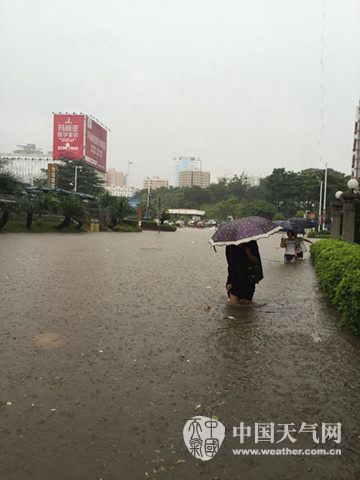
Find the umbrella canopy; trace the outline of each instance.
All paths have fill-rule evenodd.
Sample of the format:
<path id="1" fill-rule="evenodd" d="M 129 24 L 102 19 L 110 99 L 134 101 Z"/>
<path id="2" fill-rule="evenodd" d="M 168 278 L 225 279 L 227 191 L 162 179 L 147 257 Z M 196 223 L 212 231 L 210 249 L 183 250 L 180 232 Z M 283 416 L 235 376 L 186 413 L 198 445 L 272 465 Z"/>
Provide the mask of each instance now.
<path id="1" fill-rule="evenodd" d="M 293 229 L 295 233 L 305 233 L 305 227 L 306 229 L 308 225 L 308 221 L 306 220 L 307 219 L 294 217 L 295 218 L 290 218 L 289 221 L 292 225 L 293 226 L 292 231 Z"/>
<path id="2" fill-rule="evenodd" d="M 215 232 L 210 241 L 211 246 L 237 245 L 268 237 L 277 231 L 281 230 L 281 226 L 275 226 L 272 221 L 269 220 L 262 217 L 254 216 L 250 217 L 244 217 L 230 222 L 223 225 Z"/>
<path id="3" fill-rule="evenodd" d="M 276 226 L 282 227 L 280 228 L 285 231 L 289 231 L 293 229 L 293 226 L 289 220 L 284 220 L 280 221 L 281 220 L 277 221 L 273 221 L 273 224 Z"/>
<path id="4" fill-rule="evenodd" d="M 308 226 L 308 222 L 306 219 L 300 218 L 290 218 L 292 219 L 281 221 L 274 221 L 273 224 L 281 227 L 281 229 L 287 232 L 292 231 L 296 234 L 301 233 L 305 233 L 305 228 L 309 227 Z"/>

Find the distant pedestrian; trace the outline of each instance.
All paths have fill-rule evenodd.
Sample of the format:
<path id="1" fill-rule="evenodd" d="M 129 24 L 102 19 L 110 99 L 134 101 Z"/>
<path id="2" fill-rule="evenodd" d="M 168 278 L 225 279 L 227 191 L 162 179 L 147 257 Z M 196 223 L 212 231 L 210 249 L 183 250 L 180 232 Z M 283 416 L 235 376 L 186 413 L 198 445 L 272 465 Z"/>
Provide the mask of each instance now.
<path id="1" fill-rule="evenodd" d="M 298 260 L 302 260 L 305 252 L 307 251 L 307 249 L 304 243 L 305 242 L 312 244 L 314 243 L 305 238 L 301 237 L 297 237 L 296 233 L 294 233 L 294 235 L 296 242 L 296 251 L 295 249 L 296 259 Z"/>
<path id="2" fill-rule="evenodd" d="M 287 238 L 282 238 L 280 243 L 280 247 L 285 249 L 284 259 L 285 263 L 294 263 L 296 260 L 296 252 L 297 244 L 294 231 L 290 229 L 287 233 Z"/>
<path id="3" fill-rule="evenodd" d="M 293 263 L 297 260 L 303 259 L 303 255 L 307 250 L 304 242 L 312 243 L 311 241 L 302 237 L 297 237 L 297 234 L 292 230 L 287 231 L 287 238 L 282 237 L 280 247 L 285 248 L 284 259 L 285 263 Z"/>

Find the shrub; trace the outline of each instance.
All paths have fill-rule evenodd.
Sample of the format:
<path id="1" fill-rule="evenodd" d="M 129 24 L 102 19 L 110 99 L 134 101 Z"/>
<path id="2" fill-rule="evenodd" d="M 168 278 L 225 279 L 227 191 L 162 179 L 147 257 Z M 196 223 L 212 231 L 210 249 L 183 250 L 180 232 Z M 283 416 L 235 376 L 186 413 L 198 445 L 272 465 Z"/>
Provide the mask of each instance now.
<path id="1" fill-rule="evenodd" d="M 339 240 L 325 239 L 327 240 L 321 240 L 311 247 L 310 253 L 318 276 L 321 289 L 327 294 L 331 302 L 336 306 L 340 313 L 341 318 L 339 325 L 347 330 L 356 333 L 360 333 L 360 245 L 350 243 Z"/>
<path id="2" fill-rule="evenodd" d="M 132 225 L 128 223 L 122 222 L 115 227 L 113 229 L 114 232 L 141 232 L 141 229 L 136 225 Z"/>
<path id="3" fill-rule="evenodd" d="M 322 230 L 321 229 L 318 233 L 319 238 L 320 237 L 325 236 L 330 236 L 330 231 L 326 229 Z"/>
<path id="4" fill-rule="evenodd" d="M 300 210 L 296 212 L 295 217 L 299 218 L 303 218 L 305 217 L 305 213 L 306 213 L 304 210 Z"/>
<path id="5" fill-rule="evenodd" d="M 177 230 L 176 226 L 167 224 L 165 224 L 158 226 L 158 224 L 156 222 L 152 221 L 142 221 L 142 228 L 146 230 L 152 230 L 169 231 L 173 232 Z"/>
<path id="6" fill-rule="evenodd" d="M 315 230 L 313 229 L 309 231 L 307 236 L 309 237 L 307 238 L 321 238 L 330 237 L 330 232 L 327 230 L 321 230 L 318 232 Z"/>

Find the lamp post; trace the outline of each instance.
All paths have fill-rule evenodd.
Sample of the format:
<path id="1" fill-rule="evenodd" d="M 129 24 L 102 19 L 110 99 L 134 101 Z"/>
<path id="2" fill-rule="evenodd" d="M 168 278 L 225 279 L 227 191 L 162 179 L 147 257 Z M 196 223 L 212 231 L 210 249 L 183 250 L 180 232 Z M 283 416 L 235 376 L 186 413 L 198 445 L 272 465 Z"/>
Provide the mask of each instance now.
<path id="1" fill-rule="evenodd" d="M 128 182 L 130 171 L 130 165 L 133 165 L 133 162 L 129 161 L 128 162 L 127 167 L 127 171 L 125 179 L 125 186 L 127 187 L 129 186 Z"/>
<path id="2" fill-rule="evenodd" d="M 322 197 L 323 185 L 323 181 L 321 181 L 320 184 L 319 202 L 318 220 L 318 231 L 320 231 L 322 222 Z"/>
<path id="3" fill-rule="evenodd" d="M 148 183 L 148 188 L 147 205 L 146 211 L 147 217 L 148 220 L 149 218 L 150 206 L 151 188 L 150 177 L 147 177 Z"/>
<path id="4" fill-rule="evenodd" d="M 355 178 L 353 178 L 349 180 L 347 184 L 348 187 L 351 192 L 354 193 L 359 190 L 359 183 L 357 179 Z"/>
<path id="5" fill-rule="evenodd" d="M 74 187 L 74 192 L 78 191 L 77 190 L 77 185 L 78 169 L 81 173 L 82 169 L 82 166 L 75 166 L 75 170 Z"/>
<path id="6" fill-rule="evenodd" d="M 325 229 L 326 215 L 326 203 L 327 187 L 327 183 L 328 165 L 326 161 L 325 166 L 325 174 L 324 185 L 323 204 L 323 223 L 322 227 L 323 231 Z"/>
<path id="7" fill-rule="evenodd" d="M 359 183 L 357 179 L 353 178 L 348 181 L 347 186 L 349 190 L 348 192 L 337 191 L 335 195 L 336 199 L 342 201 L 342 204 L 335 203 L 333 204 L 334 218 L 337 217 L 334 230 L 334 236 L 338 236 L 339 232 L 341 234 L 341 238 L 346 241 L 360 243 L 359 230 L 359 212 L 357 206 L 357 200 L 359 197 Z M 341 228 L 337 225 L 340 221 Z"/>

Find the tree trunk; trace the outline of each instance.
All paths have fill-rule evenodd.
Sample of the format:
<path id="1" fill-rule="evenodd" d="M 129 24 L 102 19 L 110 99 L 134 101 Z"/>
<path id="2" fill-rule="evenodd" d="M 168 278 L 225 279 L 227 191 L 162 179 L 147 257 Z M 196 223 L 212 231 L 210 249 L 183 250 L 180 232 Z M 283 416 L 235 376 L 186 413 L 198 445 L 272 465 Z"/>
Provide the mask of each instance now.
<path id="1" fill-rule="evenodd" d="M 60 230 L 61 229 L 65 227 L 68 227 L 70 225 L 71 217 L 67 216 L 65 216 L 64 220 L 58 225 L 55 227 Z"/>
<path id="2" fill-rule="evenodd" d="M 111 225 L 113 229 L 116 228 L 118 221 L 119 220 L 115 217 L 111 217 Z"/>
<path id="3" fill-rule="evenodd" d="M 8 221 L 10 217 L 10 212 L 8 211 L 4 211 L 0 220 L 0 230 L 5 226 Z"/>
<path id="4" fill-rule="evenodd" d="M 33 213 L 29 213 L 28 211 L 27 216 L 26 223 L 26 227 L 27 229 L 31 229 L 33 217 Z"/>

